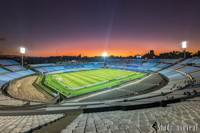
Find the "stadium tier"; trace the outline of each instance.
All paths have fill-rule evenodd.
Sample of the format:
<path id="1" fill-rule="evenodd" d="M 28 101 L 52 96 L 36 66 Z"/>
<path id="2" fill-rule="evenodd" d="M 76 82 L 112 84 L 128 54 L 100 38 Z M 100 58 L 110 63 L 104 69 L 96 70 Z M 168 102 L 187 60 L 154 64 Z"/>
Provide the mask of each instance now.
<path id="1" fill-rule="evenodd" d="M 17 71 L 25 69 L 25 68 L 19 65 L 15 65 L 17 66 L 5 66 L 5 68 L 10 70 L 11 71 Z"/>
<path id="2" fill-rule="evenodd" d="M 0 79 L 0 87 L 1 87 L 7 82 L 5 81 L 1 81 Z"/>
<path id="3" fill-rule="evenodd" d="M 40 67 L 46 71 L 55 71 L 54 67 L 50 66 L 46 67 Z"/>
<path id="4" fill-rule="evenodd" d="M 181 64 L 177 64 L 173 66 L 168 69 L 177 69 L 183 66 L 179 65 Z"/>
<path id="5" fill-rule="evenodd" d="M 63 67 L 67 68 L 65 69 L 70 69 L 75 67 L 72 65 L 67 65 Z"/>
<path id="6" fill-rule="evenodd" d="M 16 65 L 20 63 L 15 62 L 17 61 L 9 60 L 0 60 L 0 64 L 3 65 Z"/>
<path id="7" fill-rule="evenodd" d="M 19 78 L 24 76 L 16 73 L 9 73 L 4 75 L 5 76 L 6 76 L 14 78 Z"/>
<path id="8" fill-rule="evenodd" d="M 35 72 L 31 70 L 23 70 L 21 71 L 13 72 L 5 71 L 8 73 L 4 74 L 2 73 L 0 76 L 0 80 L 2 84 L 1 87 L 3 84 L 4 82 L 4 84 L 15 79 L 22 78 L 20 77 L 28 76 L 34 74 L 35 74 Z M 19 69 L 21 67 L 21 69 L 24 67 L 19 66 L 18 65 Z"/>
<path id="9" fill-rule="evenodd" d="M 188 68 L 184 68 L 179 71 L 186 73 L 187 73 L 198 70 L 198 68 L 196 67 L 186 67 Z"/>
<path id="10" fill-rule="evenodd" d="M 152 67 L 144 66 L 140 66 L 136 69 L 147 70 L 148 70 Z"/>
<path id="11" fill-rule="evenodd" d="M 30 75 L 35 74 L 35 72 L 31 70 L 26 70 L 24 71 L 19 71 L 15 73 L 21 75 L 23 76 L 27 76 Z"/>
<path id="12" fill-rule="evenodd" d="M 4 75 L 0 75 L 0 80 L 2 81 L 6 81 L 7 82 L 12 80 L 15 79 Z"/>
<path id="13" fill-rule="evenodd" d="M 132 62 L 130 63 L 128 64 L 130 65 L 142 65 L 142 62 Z"/>
<path id="14" fill-rule="evenodd" d="M 2 68 L 0 68 L 0 73 L 3 73 L 10 72 Z"/>
<path id="15" fill-rule="evenodd" d="M 29 66 L 34 68 L 35 67 L 50 66 L 54 66 L 56 64 L 52 63 L 48 63 L 46 64 L 29 64 Z"/>
<path id="16" fill-rule="evenodd" d="M 161 62 L 161 59 L 149 59 L 148 62 L 152 62 L 156 63 Z"/>
<path id="17" fill-rule="evenodd" d="M 38 71 L 42 73 L 46 72 L 47 71 L 39 67 L 37 68 L 33 68 L 37 71 Z"/>
<path id="18" fill-rule="evenodd" d="M 13 132 L 11 133 L 27 132 L 31 132 L 31 130 L 36 129 L 44 125 L 50 124 L 50 123 L 55 121 L 63 117 L 65 115 L 63 114 L 48 114 L 46 115 L 35 115 L 17 116 L 0 116 L 0 122 L 1 120 L 0 127 L 0 132 L 2 133 L 6 133 Z"/>
<path id="19" fill-rule="evenodd" d="M 159 63 L 156 67 L 162 68 L 166 68 L 166 67 L 170 66 L 170 64 L 166 64 L 162 63 L 160 65 Z"/>
<path id="20" fill-rule="evenodd" d="M 160 70 L 162 68 L 160 68 L 153 67 L 148 70 L 153 71 L 155 72 Z"/>
<path id="21" fill-rule="evenodd" d="M 84 67 L 88 68 L 95 67 L 93 65 L 84 65 Z"/>
<path id="22" fill-rule="evenodd" d="M 139 62 L 143 62 L 145 60 L 143 59 L 133 59 L 134 61 Z"/>
<path id="23" fill-rule="evenodd" d="M 156 66 L 158 64 L 156 63 L 148 63 L 146 62 L 141 65 L 146 66 Z"/>
<path id="24" fill-rule="evenodd" d="M 102 133 L 106 132 L 111 133 L 124 133 L 139 132 L 143 133 L 150 132 L 157 132 L 152 127 L 155 122 L 165 124 L 171 123 L 174 124 L 182 124 L 197 125 L 199 121 L 199 103 L 196 102 L 194 97 L 199 96 L 200 76 L 198 65 L 185 63 L 189 59 L 183 60 L 184 63 L 178 63 L 176 59 L 168 59 L 122 60 L 115 61 L 108 62 L 105 69 L 102 62 L 97 63 L 93 62 L 82 64 L 77 64 L 59 65 L 53 64 L 45 66 L 37 64 L 36 67 L 31 67 L 32 70 L 17 69 L 18 65 L 2 65 L 2 69 L 8 71 L 0 73 L 0 86 L 2 87 L 0 93 L 0 109 L 3 116 L 0 116 L 0 132 L 4 133 L 11 132 L 34 132 L 35 130 L 46 133 L 50 131 L 54 132 L 69 133 L 73 133 L 78 132 L 82 133 L 91 132 Z M 192 97 L 195 100 L 189 101 Z M 64 124 L 66 126 L 56 126 Z M 159 106 L 168 106 L 164 108 Z M 198 60 L 194 63 L 198 64 Z M 65 112 L 68 115 L 64 116 Z M 184 100 L 186 102 L 179 102 Z M 20 111 L 17 111 L 19 107 Z M 13 97 L 18 99 L 13 99 Z"/>
<path id="25" fill-rule="evenodd" d="M 188 59 L 187 59 L 180 63 L 181 64 L 186 64 L 190 63 L 196 59 L 190 59 L 192 58 Z"/>
<path id="26" fill-rule="evenodd" d="M 177 62 L 179 60 L 177 59 L 169 59 L 167 60 L 163 63 L 168 63 L 172 64 Z"/>
<path id="27" fill-rule="evenodd" d="M 200 59 L 196 59 L 190 63 L 193 63 L 199 66 L 200 64 Z"/>
<path id="28" fill-rule="evenodd" d="M 184 102 L 171 104 L 170 106 L 164 108 L 160 107 L 155 107 L 155 108 L 126 111 L 108 111 L 104 112 L 92 113 L 81 114 L 72 122 L 64 129 L 60 132 L 63 133 L 86 132 L 90 132 L 107 133 L 143 133 L 164 132 L 176 130 L 178 132 L 184 132 L 189 131 L 189 127 L 184 125 L 191 125 L 192 130 L 191 131 L 196 132 L 198 131 L 198 126 L 200 118 L 198 114 L 200 109 L 199 102 L 197 102 L 188 100 Z M 173 125 L 173 130 L 171 129 Z M 185 130 L 183 126 L 185 126 Z"/>
<path id="29" fill-rule="evenodd" d="M 189 74 L 194 78 L 198 78 L 199 80 L 200 76 L 200 71 L 197 72 Z"/>
<path id="30" fill-rule="evenodd" d="M 64 70 L 65 69 L 64 66 L 57 66 L 53 67 L 55 70 Z"/>

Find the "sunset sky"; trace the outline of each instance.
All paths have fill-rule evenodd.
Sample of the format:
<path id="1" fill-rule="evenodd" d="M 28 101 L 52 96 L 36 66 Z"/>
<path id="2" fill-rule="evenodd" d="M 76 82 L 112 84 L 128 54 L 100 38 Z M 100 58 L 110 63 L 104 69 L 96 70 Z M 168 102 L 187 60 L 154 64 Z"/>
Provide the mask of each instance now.
<path id="1" fill-rule="evenodd" d="M 8 39 L 4 41 L 0 41 L 0 54 L 5 54 L 18 55 L 20 46 L 27 48 L 26 56 L 50 56 L 77 55 L 81 54 L 84 56 L 100 56 L 102 52 L 107 51 L 109 55 L 127 56 L 131 55 L 148 53 L 152 48 L 157 55 L 162 52 L 177 51 L 181 51 L 181 41 L 188 41 L 188 51 L 197 52 L 200 48 L 200 0 L 0 0 L 0 38 L 6 37 Z"/>

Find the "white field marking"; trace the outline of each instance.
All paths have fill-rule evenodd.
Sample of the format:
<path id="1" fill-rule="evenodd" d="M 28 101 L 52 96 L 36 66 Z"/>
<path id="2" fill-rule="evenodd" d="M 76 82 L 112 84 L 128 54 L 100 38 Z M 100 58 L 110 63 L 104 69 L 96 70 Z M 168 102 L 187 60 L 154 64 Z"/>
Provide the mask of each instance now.
<path id="1" fill-rule="evenodd" d="M 57 76 L 58 78 L 58 81 L 57 79 L 57 78 L 53 77 L 53 78 L 59 82 L 61 84 L 64 86 L 65 86 L 69 87 L 67 88 L 71 90 L 76 90 L 81 89 L 86 87 L 90 87 L 95 85 L 102 84 L 109 81 L 110 80 L 116 80 L 124 78 L 130 76 L 136 75 L 136 73 L 132 72 L 131 71 L 131 74 L 126 74 L 128 75 L 127 76 L 123 76 L 125 75 L 125 73 L 121 74 L 121 71 L 119 75 L 119 73 L 115 74 L 114 75 L 112 71 L 112 74 L 110 71 L 109 78 L 108 80 L 104 80 L 101 82 L 96 83 L 94 84 L 90 84 L 88 85 L 75 88 L 71 87 L 67 82 L 64 81 L 68 81 L 72 82 L 71 81 L 67 79 L 62 77 L 62 75 Z M 95 76 L 95 74 L 92 75 L 92 72 L 91 75 L 91 76 Z M 86 84 L 86 82 L 82 82 L 85 84 Z M 132 73 L 133 73 L 135 74 L 131 75 Z M 106 74 L 101 75 L 103 76 Z M 79 73 L 81 72 L 76 72 Z M 116 77 L 118 78 L 113 78 Z M 121 77 L 122 76 L 124 77 Z"/>
<path id="2" fill-rule="evenodd" d="M 108 90 L 102 91 L 101 92 L 92 94 L 82 97 L 72 100 L 69 101 L 73 102 L 77 102 L 84 99 L 96 96 L 102 94 L 115 90 L 120 89 L 123 87 L 128 86 L 132 84 L 138 83 L 142 81 L 152 75 L 149 75 L 141 79 L 139 79 L 136 81 L 131 83 L 125 84 L 119 87 L 113 88 Z"/>
<path id="3" fill-rule="evenodd" d="M 63 81 L 62 75 L 61 77 L 58 77 L 58 79 L 61 78 L 62 80 L 57 80 L 57 78 L 52 76 L 52 78 L 58 82 L 60 84 L 66 88 L 66 86 L 69 88 L 72 88 L 68 86 L 70 85 L 66 85 L 64 83 L 62 83 Z"/>

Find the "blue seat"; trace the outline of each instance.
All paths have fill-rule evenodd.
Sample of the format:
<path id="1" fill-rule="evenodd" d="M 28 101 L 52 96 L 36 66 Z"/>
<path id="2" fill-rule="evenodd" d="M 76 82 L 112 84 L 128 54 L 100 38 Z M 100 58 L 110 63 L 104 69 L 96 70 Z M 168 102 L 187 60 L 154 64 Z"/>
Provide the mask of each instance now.
<path id="1" fill-rule="evenodd" d="M 0 64 L 3 65 L 15 65 L 20 63 L 15 62 L 17 61 L 11 60 L 0 60 Z"/>
<path id="2" fill-rule="evenodd" d="M 16 66 L 5 66 L 5 68 L 9 69 L 11 71 L 16 71 L 25 69 L 25 68 L 19 65 L 14 65 Z"/>
<path id="3" fill-rule="evenodd" d="M 0 73 L 1 73 L 10 72 L 2 68 L 0 68 Z"/>

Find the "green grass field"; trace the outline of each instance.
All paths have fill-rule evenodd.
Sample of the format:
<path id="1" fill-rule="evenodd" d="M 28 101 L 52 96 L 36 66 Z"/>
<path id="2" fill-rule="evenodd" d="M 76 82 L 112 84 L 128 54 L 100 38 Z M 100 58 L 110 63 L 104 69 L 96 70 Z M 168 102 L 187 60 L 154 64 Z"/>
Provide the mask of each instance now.
<path id="1" fill-rule="evenodd" d="M 128 81 L 134 79 L 140 78 L 146 75 L 146 73 L 139 73 L 128 71 L 119 70 L 105 69 L 100 69 L 98 70 L 80 71 L 76 72 L 64 73 L 58 74 L 48 75 L 45 80 L 45 84 L 57 90 L 67 96 L 71 95 L 74 96 L 80 95 L 91 92 L 99 90 L 118 85 L 119 84 L 124 81 Z M 78 87 L 82 87 L 81 89 L 73 90 L 75 88 L 80 88 Z M 108 81 L 110 82 L 103 83 L 100 82 L 106 82 L 104 81 Z M 88 85 L 92 85 L 94 86 L 87 87 Z M 94 85 L 92 84 L 97 84 L 99 85 Z M 97 83 L 101 83 L 102 84 L 99 84 Z"/>

